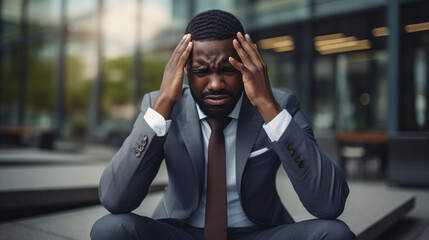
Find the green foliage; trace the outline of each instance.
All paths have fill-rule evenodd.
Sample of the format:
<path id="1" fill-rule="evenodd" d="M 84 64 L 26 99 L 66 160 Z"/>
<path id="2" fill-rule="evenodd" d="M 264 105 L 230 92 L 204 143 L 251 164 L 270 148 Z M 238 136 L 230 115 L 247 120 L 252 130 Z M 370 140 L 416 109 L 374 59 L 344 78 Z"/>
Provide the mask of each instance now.
<path id="1" fill-rule="evenodd" d="M 16 48 L 8 55 L 4 55 L 2 61 L 1 77 L 0 98 L 2 103 L 11 104 L 16 101 L 16 97 L 18 88 L 19 68 L 18 53 Z"/>
<path id="2" fill-rule="evenodd" d="M 92 83 L 93 83 L 92 79 L 87 79 L 84 75 L 86 69 L 85 65 L 81 59 L 77 56 L 67 56 L 66 61 L 65 92 L 65 110 L 67 115 L 72 116 L 75 114 L 82 113 L 86 112 L 89 108 L 91 96 Z"/>
<path id="3" fill-rule="evenodd" d="M 141 92 L 146 93 L 151 91 L 158 90 L 161 84 L 164 70 L 165 66 L 166 65 L 168 60 L 164 59 L 160 59 L 148 57 L 142 60 L 143 82 Z"/>
<path id="4" fill-rule="evenodd" d="M 103 86 L 102 108 L 104 113 L 107 113 L 111 106 L 119 106 L 127 104 L 131 101 L 132 88 L 131 84 L 132 70 L 132 58 L 127 56 L 113 59 L 108 59 L 104 61 Z"/>
<path id="5" fill-rule="evenodd" d="M 40 45 L 36 44 L 30 46 L 28 60 L 27 65 L 28 67 L 26 84 L 25 101 L 26 108 L 29 108 L 36 111 L 46 111 L 52 113 L 54 109 L 55 89 L 56 63 L 52 58 L 44 58 L 40 57 L 40 52 L 42 52 L 47 45 Z"/>

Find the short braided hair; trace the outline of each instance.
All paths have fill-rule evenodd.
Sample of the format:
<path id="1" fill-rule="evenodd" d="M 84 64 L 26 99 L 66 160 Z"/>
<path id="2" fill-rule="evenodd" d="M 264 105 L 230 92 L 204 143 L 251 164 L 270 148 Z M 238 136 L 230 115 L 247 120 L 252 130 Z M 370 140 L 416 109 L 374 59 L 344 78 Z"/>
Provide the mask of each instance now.
<path id="1" fill-rule="evenodd" d="M 185 34 L 191 33 L 192 37 L 192 40 L 200 41 L 204 41 L 223 40 L 236 37 L 236 33 L 241 32 L 244 36 L 244 29 L 241 23 L 235 16 L 228 12 L 220 10 L 210 10 L 201 13 L 194 17 L 188 24 L 186 28 Z"/>

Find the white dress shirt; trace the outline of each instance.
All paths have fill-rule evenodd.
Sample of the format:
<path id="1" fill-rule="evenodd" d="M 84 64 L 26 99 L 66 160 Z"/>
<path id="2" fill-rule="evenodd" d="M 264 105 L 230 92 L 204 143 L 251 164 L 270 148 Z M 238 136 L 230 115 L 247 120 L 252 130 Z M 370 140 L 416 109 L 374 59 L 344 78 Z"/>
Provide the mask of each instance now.
<path id="1" fill-rule="evenodd" d="M 226 165 L 227 202 L 228 227 L 247 227 L 255 225 L 246 216 L 244 212 L 238 195 L 236 179 L 236 139 L 237 125 L 243 96 L 242 95 L 235 107 L 228 116 L 233 119 L 224 130 L 225 141 Z M 292 118 L 290 114 L 285 109 L 267 124 L 264 124 L 263 127 L 271 141 L 277 141 L 286 129 Z M 158 113 L 150 107 L 145 114 L 144 118 L 148 124 L 155 132 L 159 136 L 164 136 L 168 130 L 172 120 L 166 120 Z M 207 174 L 205 175 L 205 180 L 204 189 L 198 206 L 196 210 L 189 220 L 188 225 L 196 227 L 203 228 L 205 220 Z M 204 144 L 205 172 L 207 173 L 208 157 L 208 145 L 211 132 L 211 128 L 205 118 L 207 117 L 202 111 L 196 103 L 197 112 L 198 111 Z M 262 149 L 251 153 L 255 156 L 263 153 L 266 149 Z"/>

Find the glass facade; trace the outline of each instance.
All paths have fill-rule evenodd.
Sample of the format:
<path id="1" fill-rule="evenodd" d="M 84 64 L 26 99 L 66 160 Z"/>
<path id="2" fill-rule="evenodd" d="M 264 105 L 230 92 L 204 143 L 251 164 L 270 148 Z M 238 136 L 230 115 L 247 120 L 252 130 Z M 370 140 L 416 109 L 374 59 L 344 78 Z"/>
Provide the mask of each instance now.
<path id="1" fill-rule="evenodd" d="M 429 15 L 426 13 L 429 8 L 429 3 L 425 2 L 420 4 L 405 4 L 401 10 L 402 53 L 403 59 L 402 65 L 404 66 L 401 75 L 401 90 L 400 103 L 401 113 L 400 129 L 404 131 L 429 131 L 429 113 L 428 109 L 429 105 L 429 76 L 428 72 L 429 66 Z"/>
<path id="2" fill-rule="evenodd" d="M 30 0 L 1 0 L 0 124 L 2 129 L 15 126 L 43 131 L 54 131 L 65 142 L 119 144 L 130 129 L 137 114 L 142 96 L 146 92 L 159 89 L 164 67 L 173 49 L 183 34 L 186 24 L 196 13 L 215 8 L 233 12 L 244 24 L 246 29 L 258 44 L 266 61 L 272 86 L 292 91 L 297 95 L 305 112 L 317 132 L 377 132 L 402 131 L 429 132 L 428 89 L 429 45 L 428 16 L 429 4 L 423 1 L 343 0 L 271 0 L 267 1 L 249 0 L 221 1 L 173 0 Z M 398 35 L 392 35 L 388 20 L 392 7 L 400 10 L 395 16 L 400 20 L 397 27 Z M 400 57 L 398 70 L 388 66 L 393 55 Z M 399 77 L 397 83 L 389 79 L 391 75 Z M 389 48 L 391 42 L 399 42 L 396 48 Z M 391 124 L 393 118 L 398 122 L 397 126 Z"/>
<path id="3" fill-rule="evenodd" d="M 17 124 L 18 120 L 18 103 L 22 104 L 22 100 L 17 99 L 19 86 L 18 85 L 20 77 L 20 70 L 19 63 L 22 62 L 22 57 L 19 45 L 19 38 L 21 34 L 22 10 L 23 6 L 19 1 L 7 0 L 3 0 L 1 8 L 1 30 L 0 32 L 2 48 L 0 52 L 1 62 L 0 69 L 1 73 L 0 81 L 1 85 L 0 90 L 0 96 L 1 100 L 0 104 L 1 116 L 0 121 L 1 125 L 10 125 Z"/>
<path id="4" fill-rule="evenodd" d="M 72 142 L 86 142 L 88 137 L 91 120 L 91 96 L 97 71 L 97 44 L 96 40 L 97 26 L 97 0 L 83 0 L 81 1 L 66 2 L 64 6 L 65 16 L 66 23 L 64 27 L 63 37 L 64 45 L 64 69 L 62 75 L 64 83 L 64 97 L 62 106 L 64 115 L 64 119 L 61 123 L 60 129 L 64 138 Z"/>
<path id="5" fill-rule="evenodd" d="M 386 36 L 373 35 L 374 29 L 379 29 L 386 26 L 386 15 L 384 10 L 378 10 L 373 12 L 320 21 L 316 23 L 314 28 L 315 68 L 314 76 L 315 80 L 314 120 L 315 128 L 321 130 L 332 130 L 352 132 L 357 131 L 385 131 L 387 102 L 386 87 L 387 82 L 386 77 L 387 73 L 386 62 L 387 55 L 386 48 Z"/>

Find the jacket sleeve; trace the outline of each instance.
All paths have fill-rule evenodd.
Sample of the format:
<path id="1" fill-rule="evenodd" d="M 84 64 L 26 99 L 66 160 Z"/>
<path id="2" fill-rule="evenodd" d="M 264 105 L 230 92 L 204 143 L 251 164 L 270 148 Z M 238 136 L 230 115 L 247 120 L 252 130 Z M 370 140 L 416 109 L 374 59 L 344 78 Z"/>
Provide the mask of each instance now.
<path id="1" fill-rule="evenodd" d="M 155 94 L 146 94 L 143 99 L 141 110 L 134 124 L 132 131 L 116 154 L 113 157 L 103 172 L 99 185 L 99 195 L 102 205 L 109 211 L 113 213 L 121 213 L 131 211 L 138 207 L 147 194 L 149 187 L 157 173 L 164 156 L 163 147 L 165 137 L 157 137 L 155 133 L 146 122 L 143 117 L 148 107 L 152 105 L 155 98 Z"/>
<path id="2" fill-rule="evenodd" d="M 278 99 L 283 108 L 287 109 L 292 116 L 292 120 L 278 141 L 272 143 L 274 149 L 280 158 L 281 162 L 291 181 L 293 186 L 305 208 L 315 217 L 332 219 L 337 217 L 343 212 L 346 200 L 349 190 L 346 180 L 341 172 L 321 150 L 317 144 L 314 138 L 313 132 L 300 107 L 297 99 L 294 94 L 284 94 L 282 98 Z"/>

